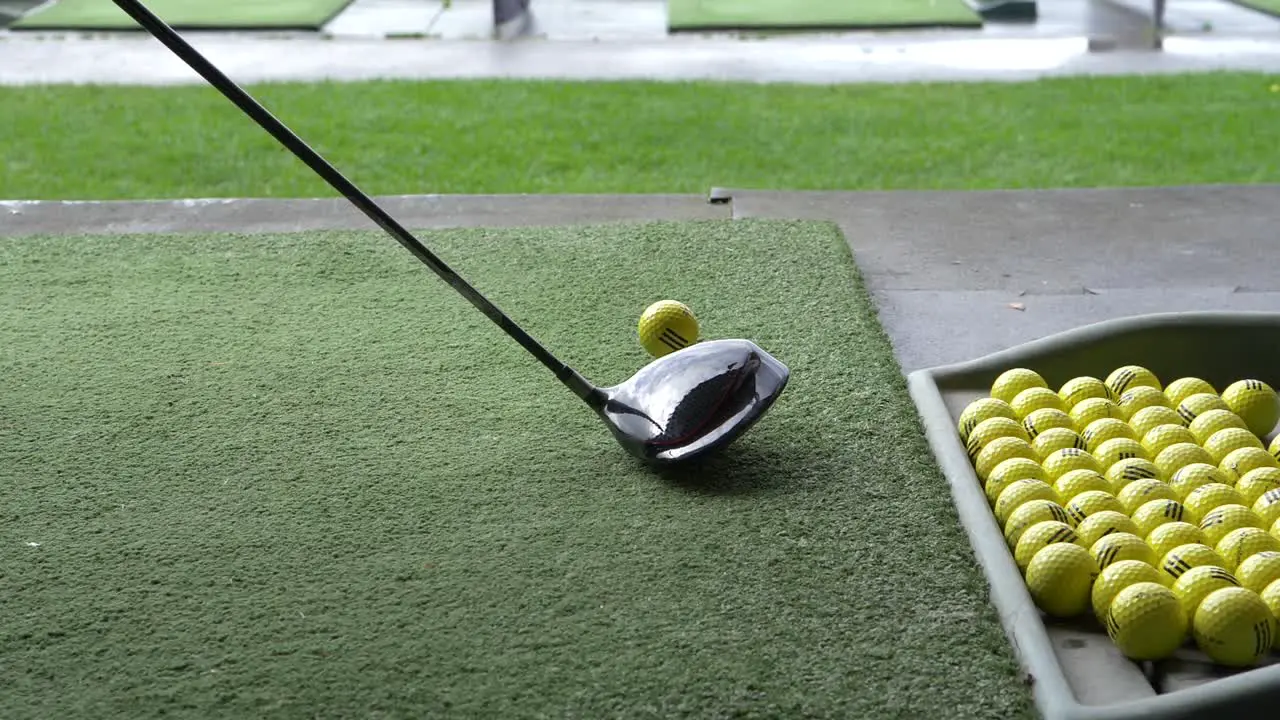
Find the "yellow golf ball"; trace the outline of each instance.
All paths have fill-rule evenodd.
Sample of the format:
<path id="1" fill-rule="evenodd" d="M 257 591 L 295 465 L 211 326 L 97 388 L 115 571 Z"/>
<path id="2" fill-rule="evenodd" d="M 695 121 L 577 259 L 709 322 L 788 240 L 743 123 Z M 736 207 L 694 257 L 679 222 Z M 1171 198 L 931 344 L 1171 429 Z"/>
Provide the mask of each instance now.
<path id="1" fill-rule="evenodd" d="M 1139 582 L 1148 582 L 1169 586 L 1172 580 L 1147 563 L 1135 560 L 1120 560 L 1101 570 L 1091 589 L 1091 604 L 1095 616 L 1100 622 L 1105 623 L 1110 604 L 1117 594 L 1127 587 Z"/>
<path id="2" fill-rule="evenodd" d="M 997 464 L 986 479 L 983 485 L 985 493 L 990 503 L 994 504 L 1003 490 L 1016 481 L 1024 479 L 1034 479 L 1049 483 L 1049 479 L 1043 468 L 1037 460 L 1025 457 L 1014 457 Z"/>
<path id="3" fill-rule="evenodd" d="M 1111 495 L 1111 485 L 1102 475 L 1092 470 L 1082 469 L 1068 472 L 1054 482 L 1053 487 L 1064 501 L 1069 502 L 1079 494 L 1089 491 L 1101 491 Z"/>
<path id="4" fill-rule="evenodd" d="M 1179 501 L 1168 499 L 1154 499 L 1140 505 L 1132 514 L 1131 519 L 1140 531 L 1136 534 L 1143 538 L 1148 537 L 1155 529 L 1161 525 L 1173 522 L 1180 522 L 1184 520 L 1185 510 Z"/>
<path id="5" fill-rule="evenodd" d="M 1220 463 L 1233 451 L 1243 448 L 1254 448 L 1265 452 L 1265 447 L 1259 438 L 1249 431 L 1241 428 L 1225 428 L 1212 434 L 1202 445 L 1213 457 L 1215 462 Z"/>
<path id="6" fill-rule="evenodd" d="M 1262 467 L 1280 467 L 1280 462 L 1264 449 L 1257 447 L 1242 447 L 1228 453 L 1219 464 L 1220 468 L 1233 484 L 1249 471 Z"/>
<path id="7" fill-rule="evenodd" d="M 1146 537 L 1146 542 L 1160 558 L 1164 558 L 1171 550 L 1182 545 L 1191 544 L 1207 544 L 1203 534 L 1196 525 L 1183 520 L 1161 524 L 1154 528 Z"/>
<path id="8" fill-rule="evenodd" d="M 1059 542 L 1048 545 L 1035 552 L 1026 569 L 1025 580 L 1029 591 L 1036 605 L 1048 615 L 1061 618 L 1074 617 L 1083 613 L 1089 607 L 1092 584 L 1100 571 L 1098 565 L 1090 553 L 1076 544 Z"/>
<path id="9" fill-rule="evenodd" d="M 1252 506 L 1262 495 L 1271 490 L 1280 489 L 1280 467 L 1260 467 L 1247 472 L 1236 482 L 1234 487 L 1244 498 L 1247 505 Z"/>
<path id="10" fill-rule="evenodd" d="M 652 304 L 643 311 L 638 324 L 638 333 L 641 346 L 654 357 L 660 357 L 692 345 L 697 342 L 699 335 L 699 322 L 689 307 L 683 303 L 673 300 L 662 300 Z"/>
<path id="11" fill-rule="evenodd" d="M 1146 408 L 1159 406 L 1166 407 L 1172 407 L 1171 403 L 1161 390 L 1148 386 L 1137 386 L 1131 388 L 1118 397 L 1116 403 L 1126 420 L 1131 418 L 1139 411 Z"/>
<path id="12" fill-rule="evenodd" d="M 1238 415 L 1228 410 L 1210 410 L 1199 415 L 1189 423 L 1188 427 L 1196 437 L 1199 443 L 1203 443 L 1217 431 L 1231 427 L 1236 427 L 1248 430 L 1248 426 Z"/>
<path id="13" fill-rule="evenodd" d="M 1204 393 L 1211 394 L 1217 394 L 1215 388 L 1205 380 L 1194 377 L 1184 377 L 1173 381 L 1164 388 L 1164 392 L 1175 407 L 1188 397 L 1192 395 Z"/>
<path id="14" fill-rule="evenodd" d="M 1081 400 L 1071 407 L 1068 413 L 1077 428 L 1083 429 L 1096 420 L 1109 418 L 1123 420 L 1123 415 L 1111 399 L 1094 397 Z"/>
<path id="15" fill-rule="evenodd" d="M 1206 565 L 1225 567 L 1226 563 L 1214 550 L 1205 544 L 1192 543 L 1178 546 L 1166 553 L 1160 561 L 1160 568 L 1175 580 L 1191 568 Z"/>
<path id="16" fill-rule="evenodd" d="M 1227 587 L 1241 587 L 1240 581 L 1224 567 L 1207 565 L 1193 568 L 1184 573 L 1172 584 L 1171 588 L 1182 606 L 1188 617 L 1193 617 L 1200 604 L 1207 595 L 1216 590 Z"/>
<path id="17" fill-rule="evenodd" d="M 1111 486 L 1113 494 L 1119 494 L 1126 485 L 1137 480 L 1149 479 L 1164 480 L 1160 471 L 1152 462 L 1138 458 L 1132 458 L 1119 461 L 1111 465 L 1104 474 Z"/>
<path id="18" fill-rule="evenodd" d="M 1086 548 L 1090 548 L 1101 538 L 1112 533 L 1123 532 L 1138 535 L 1139 529 L 1130 517 L 1121 512 L 1110 510 L 1103 510 L 1090 515 L 1074 526 L 1078 536 L 1077 543 Z"/>
<path id="19" fill-rule="evenodd" d="M 1019 392 L 1009 403 L 1020 419 L 1024 420 L 1034 412 L 1043 409 L 1052 409 L 1060 411 L 1065 415 L 1067 409 L 1064 403 L 1056 393 L 1046 387 L 1031 387 Z"/>
<path id="20" fill-rule="evenodd" d="M 1234 530 L 1244 527 L 1262 528 L 1261 520 L 1256 513 L 1244 505 L 1231 503 L 1217 506 L 1204 515 L 1198 524 L 1206 539 L 1206 544 L 1216 548 L 1221 540 Z"/>
<path id="21" fill-rule="evenodd" d="M 1244 526 L 1231 531 L 1220 540 L 1215 547 L 1215 551 L 1223 560 L 1223 567 L 1234 572 L 1242 562 L 1257 553 L 1265 551 L 1280 551 L 1280 541 L 1262 528 L 1250 526 Z"/>
<path id="22" fill-rule="evenodd" d="M 1012 404 L 1013 399 L 1024 390 L 1032 388 L 1048 388 L 1047 383 L 1039 373 L 1027 368 L 1013 368 L 1003 372 L 994 380 L 990 389 L 990 396 Z"/>
<path id="23" fill-rule="evenodd" d="M 1084 450 L 1086 446 L 1084 440 L 1074 431 L 1064 428 L 1051 428 L 1038 434 L 1032 442 L 1032 447 L 1041 458 L 1046 458 L 1058 450 L 1069 448 L 1075 448 Z"/>
<path id="24" fill-rule="evenodd" d="M 1264 526 L 1273 524 L 1280 520 L 1280 490 L 1272 490 L 1266 492 L 1254 502 L 1251 508 L 1260 518 Z"/>
<path id="25" fill-rule="evenodd" d="M 1194 421 L 1199 415 L 1212 410 L 1226 410 L 1230 412 L 1230 408 L 1224 400 L 1216 394 L 1204 393 L 1197 393 L 1186 398 L 1176 406 L 1177 413 L 1189 424 Z"/>
<path id="26" fill-rule="evenodd" d="M 1117 593 L 1110 603 L 1105 624 L 1110 638 L 1123 655 L 1135 661 L 1154 661 L 1168 658 L 1185 642 L 1188 632 L 1188 619 L 1172 590 L 1164 585 L 1152 582 L 1137 582 L 1126 587 Z"/>
<path id="27" fill-rule="evenodd" d="M 1241 586 L 1259 593 L 1263 592 L 1266 587 L 1280 578 L 1280 552 L 1272 551 L 1260 551 L 1248 557 L 1238 564 L 1234 574 L 1237 578 Z"/>
<path id="28" fill-rule="evenodd" d="M 1190 515 L 1190 519 L 1198 524 L 1210 511 L 1219 506 L 1232 504 L 1243 505 L 1245 500 L 1232 486 L 1218 483 L 1211 483 L 1196 488 L 1187 494 L 1183 500 L 1184 505 Z"/>
<path id="29" fill-rule="evenodd" d="M 1024 574 L 1030 562 L 1038 551 L 1044 547 L 1056 543 L 1066 543 L 1077 544 L 1078 537 L 1074 529 L 1068 524 L 1056 521 L 1042 521 L 1031 526 L 1022 533 L 1015 547 L 1014 552 L 1015 562 Z"/>
<path id="30" fill-rule="evenodd" d="M 1079 469 L 1089 469 L 1101 474 L 1105 470 L 1097 460 L 1087 452 L 1076 448 L 1065 448 L 1054 452 L 1044 459 L 1042 465 L 1046 473 L 1053 482 L 1068 472 Z"/>
<path id="31" fill-rule="evenodd" d="M 1040 480 L 1024 479 L 1015 482 L 1002 491 L 994 506 L 994 512 L 1002 529 L 1004 528 L 1010 515 L 1023 504 L 1032 500 L 1044 499 L 1061 505 L 1061 499 L 1050 485 Z"/>
<path id="32" fill-rule="evenodd" d="M 1149 458 L 1153 458 L 1169 446 L 1180 443 L 1198 444 L 1197 440 L 1188 428 L 1182 425 L 1167 423 L 1151 429 L 1141 439 L 1142 446 L 1146 449 Z"/>
<path id="33" fill-rule="evenodd" d="M 1276 636 L 1273 640 L 1273 650 L 1280 650 L 1280 580 L 1271 582 L 1261 593 L 1260 596 L 1271 611 L 1274 618 L 1275 618 L 1277 631 Z"/>
<path id="34" fill-rule="evenodd" d="M 1128 419 L 1128 423 L 1134 431 L 1138 440 L 1153 429 L 1161 425 L 1170 424 L 1185 426 L 1187 424 L 1173 408 L 1160 405 L 1156 405 L 1140 409 Z"/>
<path id="35" fill-rule="evenodd" d="M 1197 646 L 1216 663 L 1233 667 L 1247 667 L 1255 665 L 1269 654 L 1274 642 L 1275 620 L 1269 608 L 1259 594 L 1241 587 L 1227 587 L 1214 590 L 1202 600 L 1192 620 L 1193 636 Z"/>
<path id="36" fill-rule="evenodd" d="M 1014 437 L 1029 442 L 1031 438 L 1020 422 L 1004 417 L 993 417 L 983 421 L 973 428 L 969 434 L 966 443 L 966 448 L 971 460 L 975 459 L 980 451 L 993 440 L 1003 437 Z"/>
<path id="37" fill-rule="evenodd" d="M 1076 525 L 1092 514 L 1106 510 L 1121 512 L 1125 509 L 1118 499 L 1107 491 L 1097 490 L 1089 490 L 1076 495 L 1063 505 L 1064 508 Z"/>
<path id="38" fill-rule="evenodd" d="M 1032 460 L 1039 460 L 1039 457 L 1029 442 L 1016 437 L 1002 437 L 991 441 L 979 452 L 974 461 L 975 470 L 980 480 L 985 482 L 993 470 L 1001 463 L 1010 459 L 1020 457 Z"/>
<path id="39" fill-rule="evenodd" d="M 1202 446 L 1186 442 L 1170 445 L 1156 455 L 1153 461 L 1166 477 L 1170 478 L 1181 468 L 1194 463 L 1214 464 L 1211 456 Z"/>
<path id="40" fill-rule="evenodd" d="M 1087 449 L 1092 450 L 1108 440 L 1116 438 L 1126 438 L 1135 440 L 1139 439 L 1134 429 L 1122 420 L 1114 418 L 1102 418 L 1091 422 L 1080 433 L 1086 443 Z"/>
<path id="41" fill-rule="evenodd" d="M 1280 421 L 1280 398 L 1272 387 L 1263 381 L 1255 379 L 1244 379 L 1231 384 L 1223 391 L 1222 398 L 1229 408 L 1245 421 L 1250 431 L 1258 436 L 1264 436 L 1270 433 Z"/>
<path id="42" fill-rule="evenodd" d="M 1092 399 L 1105 399 L 1109 400 L 1110 396 L 1105 385 L 1100 379 L 1090 376 L 1079 376 L 1069 380 L 1062 385 L 1058 392 L 1064 403 L 1069 409 L 1073 409 L 1076 405 L 1085 400 Z"/>
<path id="43" fill-rule="evenodd" d="M 1192 463 L 1181 468 L 1170 478 L 1169 484 L 1183 501 L 1190 492 L 1205 485 L 1214 484 L 1230 485 L 1227 476 L 1214 465 L 1207 463 Z"/>
<path id="44" fill-rule="evenodd" d="M 1151 565 L 1155 567 L 1160 559 L 1156 557 L 1154 551 L 1137 535 L 1130 533 L 1119 532 L 1106 535 L 1099 539 L 1090 547 L 1089 552 L 1098 563 L 1099 568 L 1105 568 L 1118 560 L 1137 560 Z"/>
<path id="45" fill-rule="evenodd" d="M 1279 460 L 1280 460 L 1280 433 L 1277 436 L 1273 438 L 1271 442 L 1268 446 L 1268 452 Z"/>
<path id="46" fill-rule="evenodd" d="M 957 421 L 957 425 L 962 441 L 967 441 L 972 430 L 981 422 L 994 417 L 1005 417 L 1020 423 L 1021 419 L 1007 402 L 988 397 L 974 400 L 965 407 Z"/>
<path id="47" fill-rule="evenodd" d="M 1114 438 L 1100 444 L 1091 453 L 1103 468 L 1108 469 L 1118 461 L 1136 458 L 1140 459 L 1151 460 L 1153 456 L 1137 441 L 1129 438 Z"/>
<path id="48" fill-rule="evenodd" d="M 1038 523 L 1048 521 L 1055 521 L 1070 525 L 1070 520 L 1064 508 L 1059 504 L 1049 500 L 1037 499 L 1023 503 L 1010 514 L 1004 526 L 1004 534 L 1007 544 L 1011 550 L 1015 548 L 1025 530 Z"/>
<path id="49" fill-rule="evenodd" d="M 1035 438 L 1044 431 L 1055 428 L 1062 428 L 1074 431 L 1075 427 L 1074 422 L 1065 411 L 1055 408 L 1041 408 L 1030 413 L 1023 420 L 1023 426 L 1031 439 Z"/>
<path id="50" fill-rule="evenodd" d="M 1143 479 L 1134 481 L 1126 485 L 1116 497 L 1126 513 L 1132 515 L 1144 504 L 1153 500 L 1178 500 L 1177 495 L 1168 484 L 1154 479 Z"/>
<path id="51" fill-rule="evenodd" d="M 1112 398 L 1117 398 L 1133 387 L 1144 386 L 1152 387 L 1158 390 L 1163 389 L 1159 380 L 1154 373 L 1144 367 L 1136 365 L 1125 365 L 1117 368 L 1110 373 L 1104 381 Z"/>

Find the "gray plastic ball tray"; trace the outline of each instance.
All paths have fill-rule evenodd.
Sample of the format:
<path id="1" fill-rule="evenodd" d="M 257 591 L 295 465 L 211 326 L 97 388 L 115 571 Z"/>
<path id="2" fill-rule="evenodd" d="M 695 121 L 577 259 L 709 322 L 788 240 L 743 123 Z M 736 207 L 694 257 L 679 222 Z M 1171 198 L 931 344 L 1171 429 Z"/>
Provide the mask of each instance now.
<path id="1" fill-rule="evenodd" d="M 1185 375 L 1203 378 L 1220 390 L 1241 378 L 1258 378 L 1280 389 L 1280 313 L 1201 312 L 1146 315 L 1088 325 L 966 362 L 912 372 L 908 377 L 910 393 L 919 410 L 930 444 L 950 485 L 959 516 L 990 585 L 992 601 L 1032 686 L 1035 702 L 1046 720 L 1157 718 L 1204 718 L 1212 714 L 1237 719 L 1280 717 L 1280 654 L 1258 667 L 1241 670 L 1216 666 L 1190 642 L 1171 659 L 1156 663 L 1136 663 L 1122 656 L 1092 615 L 1066 622 L 1044 616 L 1034 605 L 957 432 L 958 416 L 972 400 L 989 395 L 990 384 L 1004 370 L 1023 366 L 1040 372 L 1054 390 L 1071 377 L 1088 374 L 1102 379 L 1120 365 L 1137 364 L 1151 369 L 1164 384 Z"/>

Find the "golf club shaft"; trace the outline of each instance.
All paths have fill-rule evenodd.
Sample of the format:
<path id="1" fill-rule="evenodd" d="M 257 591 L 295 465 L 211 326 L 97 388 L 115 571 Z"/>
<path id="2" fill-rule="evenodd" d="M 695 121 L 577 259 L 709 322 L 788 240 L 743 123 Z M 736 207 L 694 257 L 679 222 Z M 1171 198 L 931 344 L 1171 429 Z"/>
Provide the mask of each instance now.
<path id="1" fill-rule="evenodd" d="M 599 393 L 587 380 L 554 356 L 428 249 L 384 210 L 233 81 L 214 66 L 164 22 L 138 0 L 114 0 L 112 1 L 277 140 L 462 295 L 546 366 L 568 387 L 589 403 L 596 399 Z"/>

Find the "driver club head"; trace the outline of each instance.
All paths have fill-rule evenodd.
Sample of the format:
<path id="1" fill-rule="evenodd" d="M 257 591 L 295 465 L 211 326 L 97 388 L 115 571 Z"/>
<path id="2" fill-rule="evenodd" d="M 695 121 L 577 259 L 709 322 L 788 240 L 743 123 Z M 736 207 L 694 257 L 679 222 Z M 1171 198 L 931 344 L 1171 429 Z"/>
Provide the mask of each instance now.
<path id="1" fill-rule="evenodd" d="M 633 455 L 653 465 L 666 465 L 692 460 L 730 444 L 766 412 L 787 385 L 790 369 L 755 343 L 745 339 L 720 339 L 700 342 L 653 360 L 622 384 L 600 389 L 605 401 L 596 409 L 621 445 Z"/>

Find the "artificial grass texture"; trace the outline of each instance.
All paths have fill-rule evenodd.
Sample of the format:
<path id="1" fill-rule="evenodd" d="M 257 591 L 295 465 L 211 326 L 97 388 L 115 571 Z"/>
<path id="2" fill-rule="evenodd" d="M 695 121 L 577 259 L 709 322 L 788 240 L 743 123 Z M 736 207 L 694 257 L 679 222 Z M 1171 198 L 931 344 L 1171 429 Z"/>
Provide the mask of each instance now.
<path id="1" fill-rule="evenodd" d="M 634 338 L 634 320 L 649 301 L 674 296 L 693 304 L 708 337 L 751 337 L 791 365 L 794 379 L 778 403 L 748 434 L 706 466 L 671 475 L 653 474 L 625 455 L 590 411 L 492 323 L 384 235 L 358 232 L 263 236 L 53 237 L 0 240 L 0 369 L 7 384 L 0 417 L 0 663 L 6 670 L 6 717 L 339 716 L 432 717 L 1031 717 L 1034 710 L 884 334 L 839 231 L 827 224 L 773 220 L 424 232 L 426 243 L 553 350 L 597 382 L 621 381 L 646 361 Z"/>
<path id="2" fill-rule="evenodd" d="M 284 29 L 317 30 L 353 1 L 351 0 L 149 0 L 145 5 L 160 19 L 177 29 Z M 17 29 L 68 30 L 107 30 L 142 29 L 134 20 L 110 0 L 59 0 L 25 15 L 10 27 Z"/>
<path id="3" fill-rule="evenodd" d="M 889 27 L 951 26 L 980 26 L 983 18 L 960 0 L 667 0 L 668 28 L 674 30 L 788 29 L 796 28 L 837 29 Z"/>
<path id="4" fill-rule="evenodd" d="M 600 83 L 481 81 L 282 84 L 252 87 L 263 103 L 365 190 L 377 194 L 462 193 L 705 193 L 709 187 L 818 190 L 1076 187 L 1280 182 L 1280 94 L 1269 90 L 1280 78 L 1263 74 L 1225 73 L 1177 76 L 1055 79 L 1029 83 L 810 86 L 695 83 Z M 130 199 L 246 196 L 287 197 L 333 196 L 333 190 L 215 91 L 203 86 L 168 88 L 54 86 L 26 88 L 0 87 L 7 131 L 0 134 L 0 199 Z"/>
<path id="5" fill-rule="evenodd" d="M 1280 0 L 1231 0 L 1232 2 L 1250 9 L 1258 11 L 1271 16 L 1280 17 Z"/>

